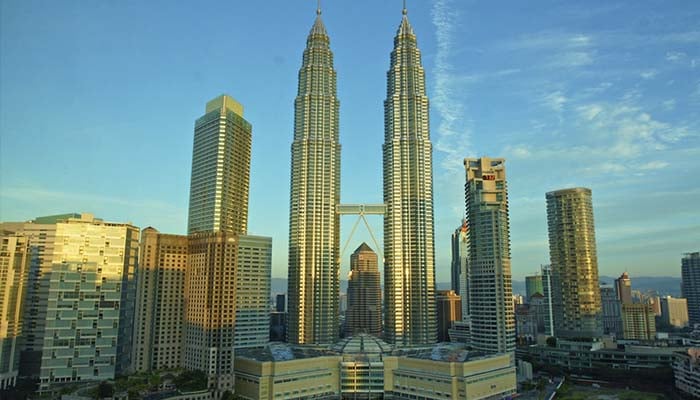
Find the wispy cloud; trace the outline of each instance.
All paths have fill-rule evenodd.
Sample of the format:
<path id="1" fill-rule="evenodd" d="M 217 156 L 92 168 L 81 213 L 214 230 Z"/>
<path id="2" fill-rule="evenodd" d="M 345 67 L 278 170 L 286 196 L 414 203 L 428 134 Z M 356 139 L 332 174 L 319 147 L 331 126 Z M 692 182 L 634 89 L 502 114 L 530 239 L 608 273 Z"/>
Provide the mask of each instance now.
<path id="1" fill-rule="evenodd" d="M 540 104 L 541 104 L 550 109 L 557 112 L 561 112 L 568 100 L 562 91 L 553 91 L 555 92 L 548 93 L 544 95 L 540 98 Z"/>
<path id="2" fill-rule="evenodd" d="M 658 73 L 658 71 L 651 69 L 653 70 L 650 70 L 644 71 L 640 73 L 640 77 L 646 80 L 648 80 L 654 78 Z"/>
<path id="3" fill-rule="evenodd" d="M 466 105 L 459 90 L 460 84 L 474 82 L 482 78 L 476 75 L 468 76 L 457 76 L 452 62 L 456 25 L 458 17 L 452 0 L 438 0 L 433 5 L 431 12 L 432 22 L 436 29 L 437 47 L 437 53 L 435 59 L 434 75 L 435 85 L 432 102 L 440 117 L 435 148 L 444 155 L 444 159 L 440 166 L 451 173 L 461 171 L 462 167 L 461 160 L 471 152 L 471 132 L 465 119 Z"/>
<path id="4" fill-rule="evenodd" d="M 685 59 L 687 58 L 687 54 L 683 52 L 672 51 L 666 53 L 666 60 L 672 62 L 681 62 Z"/>

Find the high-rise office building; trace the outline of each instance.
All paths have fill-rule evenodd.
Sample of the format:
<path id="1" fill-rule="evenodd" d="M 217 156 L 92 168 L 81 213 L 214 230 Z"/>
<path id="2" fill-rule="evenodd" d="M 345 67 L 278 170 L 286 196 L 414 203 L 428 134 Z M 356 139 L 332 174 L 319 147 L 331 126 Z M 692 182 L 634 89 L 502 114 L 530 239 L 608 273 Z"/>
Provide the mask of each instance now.
<path id="1" fill-rule="evenodd" d="M 86 213 L 79 218 L 71 218 L 56 224 L 51 272 L 45 275 L 49 287 L 46 312 L 46 324 L 40 371 L 40 390 L 47 390 L 52 384 L 96 380 L 114 379 L 115 375 L 127 372 L 130 365 L 135 299 L 135 272 L 138 256 L 139 229 L 129 224 L 105 222 Z"/>
<path id="2" fill-rule="evenodd" d="M 28 280 L 24 297 L 22 336 L 22 343 L 20 355 L 19 376 L 38 381 L 40 372 L 48 296 L 48 281 L 46 277 L 50 274 L 52 265 L 56 223 L 71 218 L 80 218 L 80 214 L 68 214 L 40 217 L 28 222 L 8 222 L 0 224 L 0 230 L 7 230 L 23 235 L 29 239 L 30 262 Z"/>
<path id="3" fill-rule="evenodd" d="M 660 298 L 661 312 L 661 323 L 668 327 L 683 328 L 688 326 L 689 320 L 687 299 L 679 298 L 674 298 L 670 296 Z"/>
<path id="4" fill-rule="evenodd" d="M 551 265 L 542 265 L 541 269 L 543 288 L 543 295 L 544 297 L 543 301 L 545 306 L 544 321 L 544 333 L 549 336 L 554 336 L 554 327 L 553 304 L 553 297 L 552 290 L 553 286 L 552 281 L 553 279 L 552 274 Z"/>
<path id="5" fill-rule="evenodd" d="M 654 311 L 652 306 L 648 304 L 634 303 L 623 303 L 621 307 L 623 331 L 623 338 L 633 340 L 654 340 L 656 333 L 656 328 Z"/>
<path id="6" fill-rule="evenodd" d="M 691 327 L 696 324 L 700 324 L 700 252 L 686 253 L 682 259 L 681 269 L 682 279 L 682 297 L 687 300 L 689 322 Z"/>
<path id="7" fill-rule="evenodd" d="M 351 256 L 351 269 L 348 284 L 348 308 L 346 312 L 346 336 L 353 336 L 363 333 L 369 334 L 376 337 L 380 337 L 382 332 L 382 314 L 380 276 L 378 268 L 378 256 L 366 243 L 362 243 Z"/>
<path id="8" fill-rule="evenodd" d="M 468 239 L 468 225 L 464 219 L 461 226 L 455 230 L 451 237 L 452 250 L 451 273 L 451 284 L 452 290 L 460 296 L 461 300 L 461 306 L 462 320 L 469 320 L 469 286 L 468 251 L 469 246 Z"/>
<path id="9" fill-rule="evenodd" d="M 461 321 L 461 300 L 459 295 L 453 290 L 438 290 L 436 299 L 437 309 L 438 333 L 438 342 L 446 342 L 450 341 L 449 332 L 455 321 Z"/>
<path id="10" fill-rule="evenodd" d="M 632 295 L 631 280 L 627 272 L 624 272 L 619 278 L 615 279 L 615 289 L 618 300 L 623 304 L 629 304 L 633 303 Z"/>
<path id="11" fill-rule="evenodd" d="M 475 349 L 491 353 L 511 352 L 515 350 L 515 330 L 514 301 L 512 290 L 508 204 L 505 161 L 501 158 L 494 159 L 484 157 L 477 159 L 464 159 L 466 174 L 466 216 L 468 227 L 470 282 L 470 309 L 472 345 Z"/>
<path id="12" fill-rule="evenodd" d="M 269 301 L 271 282 L 272 239 L 268 237 L 245 235 L 239 237 L 236 270 L 236 288 L 235 292 L 236 302 L 235 333 L 234 344 L 235 348 L 250 347 L 258 347 L 263 346 L 269 342 L 270 313 Z"/>
<path id="13" fill-rule="evenodd" d="M 238 259 L 238 246 L 240 236 L 236 233 L 220 231 L 216 232 L 190 234 L 188 241 L 188 267 L 185 286 L 185 322 L 184 327 L 185 345 L 183 365 L 185 369 L 204 371 L 209 376 L 209 387 L 216 387 L 219 391 L 232 390 L 234 386 L 234 346 L 236 315 L 236 270 Z"/>
<path id="14" fill-rule="evenodd" d="M 340 199 L 339 101 L 336 92 L 336 78 L 329 38 L 319 9 L 314 23 L 308 36 L 299 73 L 298 91 L 295 103 L 294 137 L 291 149 L 291 174 L 288 279 L 288 342 L 299 344 L 328 344 L 337 342 L 339 334 L 339 313 L 340 221 L 336 209 Z"/>
<path id="15" fill-rule="evenodd" d="M 195 124 L 189 222 L 187 245 L 187 269 L 184 288 L 185 302 L 183 366 L 187 369 L 204 371 L 208 376 L 209 386 L 219 393 L 234 390 L 234 347 L 258 346 L 268 342 L 269 332 L 269 312 L 271 239 L 247 235 L 248 203 L 252 133 L 251 125 L 243 118 L 243 106 L 228 96 L 223 95 L 207 103 L 205 115 L 198 119 Z"/>
<path id="16" fill-rule="evenodd" d="M 8 231 L 0 231 L 0 391 L 15 385 L 18 376 L 20 352 L 20 336 L 22 332 L 22 306 L 28 279 L 30 262 L 29 243 L 28 237 Z"/>
<path id="17" fill-rule="evenodd" d="M 598 271 L 591 190 L 586 188 L 574 188 L 553 191 L 546 194 L 550 257 L 553 276 L 554 313 L 556 337 L 599 337 L 602 333 L 602 313 L 598 277 Z"/>
<path id="18" fill-rule="evenodd" d="M 275 300 L 275 307 L 277 312 L 285 312 L 286 310 L 286 295 L 282 293 L 281 294 L 277 294 Z"/>
<path id="19" fill-rule="evenodd" d="M 432 163 L 432 147 L 429 128 L 429 103 L 425 86 L 425 75 L 415 33 L 408 20 L 405 8 L 401 22 L 396 34 L 387 77 L 387 97 L 384 103 L 385 129 L 385 140 L 383 146 L 383 198 L 387 208 L 384 220 L 384 236 L 385 334 L 384 339 L 397 345 L 406 346 L 434 343 L 437 337 L 435 294 L 435 274 Z"/>
<path id="20" fill-rule="evenodd" d="M 526 301 L 528 304 L 530 299 L 534 294 L 538 293 L 542 295 L 544 294 L 543 283 L 541 275 L 535 275 L 533 276 L 526 276 Z"/>
<path id="21" fill-rule="evenodd" d="M 243 106 L 227 95 L 222 95 L 207 103 L 204 115 L 195 122 L 190 195 L 188 225 L 188 233 L 222 231 L 245 234 L 247 226 L 250 162 L 251 158 L 252 126 L 243 117 Z"/>
<path id="22" fill-rule="evenodd" d="M 603 333 L 607 335 L 613 335 L 618 338 L 622 338 L 623 333 L 621 303 L 617 295 L 615 288 L 608 286 L 601 286 L 600 289 L 601 296 L 602 318 Z"/>
<path id="23" fill-rule="evenodd" d="M 147 371 L 159 369 L 172 369 L 182 367 L 183 335 L 185 278 L 188 262 L 188 236 L 163 234 L 150 226 L 141 232 L 139 264 L 137 271 L 137 284 L 132 365 L 134 371 Z"/>

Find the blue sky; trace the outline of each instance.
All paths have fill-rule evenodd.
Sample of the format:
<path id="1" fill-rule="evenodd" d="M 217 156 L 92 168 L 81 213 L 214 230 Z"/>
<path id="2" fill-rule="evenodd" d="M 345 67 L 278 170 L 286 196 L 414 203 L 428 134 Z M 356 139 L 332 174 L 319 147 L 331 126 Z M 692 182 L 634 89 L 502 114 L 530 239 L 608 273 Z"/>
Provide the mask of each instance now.
<path id="1" fill-rule="evenodd" d="M 700 250 L 700 27 L 700 3 L 694 0 L 663 1 L 523 1 L 408 0 L 409 17 L 420 41 L 431 103 L 431 132 L 434 150 L 437 280 L 449 281 L 449 235 L 459 224 L 464 207 L 462 158 L 469 156 L 505 157 L 509 184 L 513 277 L 520 280 L 548 261 L 545 191 L 574 186 L 592 187 L 600 274 L 679 276 L 681 253 Z M 226 92 L 241 102 L 254 131 L 248 232 L 274 237 L 273 276 L 286 277 L 290 149 L 297 74 L 306 37 L 315 16 L 315 0 L 280 0 L 212 3 L 151 1 L 7 1 L 0 2 L 0 220 L 26 220 L 41 215 L 85 210 L 111 221 L 131 221 L 139 227 L 154 226 L 162 232 L 185 233 L 194 120 L 203 114 L 205 102 Z M 332 40 L 341 106 L 342 202 L 381 203 L 381 146 L 383 138 L 383 111 L 389 55 L 401 15 L 401 1 L 324 1 L 323 17 Z M 376 248 L 362 228 L 348 241 L 354 217 L 342 218 L 343 276 L 347 273 L 350 253 L 364 240 Z M 370 221 L 381 241 L 381 219 L 374 217 Z"/>

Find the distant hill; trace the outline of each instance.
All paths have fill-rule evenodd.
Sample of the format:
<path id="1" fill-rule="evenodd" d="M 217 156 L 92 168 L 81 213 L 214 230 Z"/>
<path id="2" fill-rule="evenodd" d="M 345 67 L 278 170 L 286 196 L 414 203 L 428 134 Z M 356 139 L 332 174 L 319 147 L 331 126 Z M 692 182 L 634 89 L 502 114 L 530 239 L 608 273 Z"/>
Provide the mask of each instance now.
<path id="1" fill-rule="evenodd" d="M 668 295 L 675 297 L 680 297 L 680 293 L 681 279 L 674 277 L 632 277 L 632 286 L 633 290 L 640 290 L 641 292 L 654 291 L 663 296 Z M 279 293 L 287 293 L 287 279 L 281 278 L 272 278 L 272 295 Z M 513 288 L 513 293 L 525 295 L 526 291 L 524 281 L 515 280 L 512 282 Z M 600 279 L 601 284 L 608 284 L 612 285 L 616 278 L 607 276 L 601 276 Z M 450 288 L 450 282 L 438 282 L 437 285 L 438 290 L 445 290 Z M 344 294 L 347 290 L 347 280 L 341 280 L 341 290 Z"/>

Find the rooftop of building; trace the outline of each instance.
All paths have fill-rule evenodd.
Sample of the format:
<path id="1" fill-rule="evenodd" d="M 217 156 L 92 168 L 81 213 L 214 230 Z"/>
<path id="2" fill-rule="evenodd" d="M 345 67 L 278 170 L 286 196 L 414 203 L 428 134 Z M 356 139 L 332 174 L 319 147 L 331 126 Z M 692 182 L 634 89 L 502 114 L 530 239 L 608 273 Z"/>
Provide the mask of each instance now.
<path id="1" fill-rule="evenodd" d="M 365 354 L 378 354 L 389 353 L 393 351 L 393 346 L 380 339 L 368 334 L 361 334 L 344 339 L 340 341 L 331 347 L 331 350 L 338 353 L 349 354 L 356 354 L 360 353 Z"/>
<path id="2" fill-rule="evenodd" d="M 287 343 L 277 342 L 273 342 L 261 348 L 245 348 L 236 350 L 236 357 L 247 358 L 262 362 L 271 361 L 287 361 L 312 358 L 332 355 L 336 355 L 329 351 L 314 347 L 302 346 L 295 346 Z"/>
<path id="3" fill-rule="evenodd" d="M 483 358 L 488 355 L 481 352 L 467 350 L 466 345 L 461 343 L 453 343 L 443 342 L 430 347 L 421 348 L 397 349 L 393 355 L 403 356 L 411 358 L 447 362 L 463 362 Z"/>

